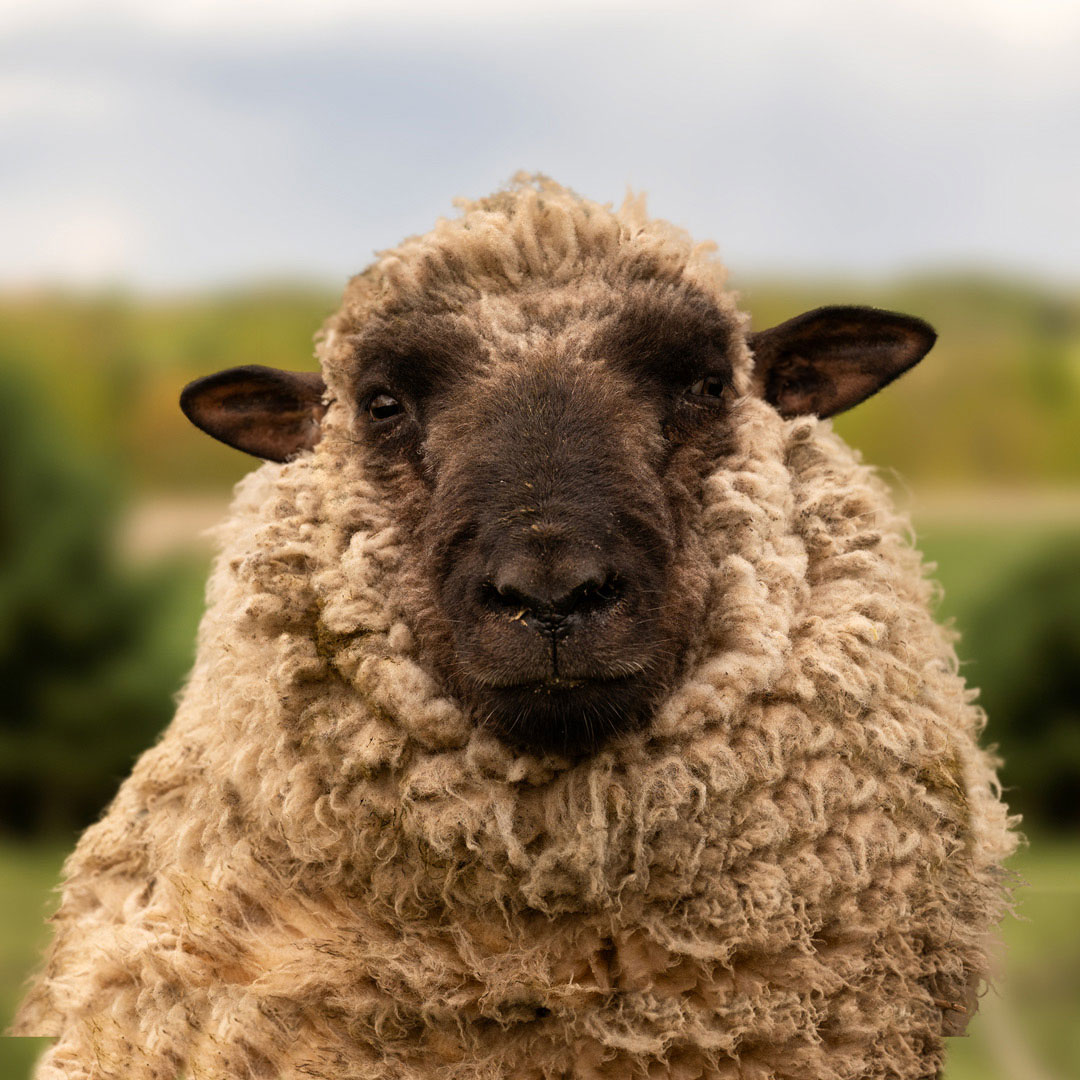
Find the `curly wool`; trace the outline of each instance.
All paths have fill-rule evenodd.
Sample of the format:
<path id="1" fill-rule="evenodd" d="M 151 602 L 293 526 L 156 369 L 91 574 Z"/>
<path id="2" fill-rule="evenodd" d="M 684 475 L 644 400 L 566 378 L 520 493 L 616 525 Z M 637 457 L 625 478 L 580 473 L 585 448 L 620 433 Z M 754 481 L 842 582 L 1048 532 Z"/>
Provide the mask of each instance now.
<path id="1" fill-rule="evenodd" d="M 1016 844 L 988 754 L 977 746 L 983 718 L 959 674 L 950 636 L 929 615 L 934 590 L 883 485 L 821 421 L 783 418 L 747 395 L 734 404 L 737 449 L 702 482 L 697 536 L 710 554 L 709 614 L 679 682 L 649 727 L 578 763 L 514 752 L 472 724 L 426 668 L 401 591 L 406 549 L 351 437 L 342 396 L 330 408 L 318 450 L 284 466 L 264 465 L 240 485 L 208 591 L 196 665 L 172 726 L 139 762 L 102 820 L 86 832 L 69 861 L 49 964 L 22 1010 L 19 1032 L 60 1036 L 37 1069 L 38 1079 L 302 1077 L 353 1080 L 532 1080 L 624 1078 L 919 1078 L 937 1075 L 946 1035 L 987 970 L 994 928 L 1008 904 L 1001 863 Z M 435 296 L 446 304 L 594 274 L 683 273 L 731 307 L 717 263 L 632 205 L 615 214 L 542 181 L 467 207 L 463 217 L 386 255 L 345 294 L 348 318 Z M 331 390 L 344 384 L 344 314 L 331 324 L 322 352 Z"/>

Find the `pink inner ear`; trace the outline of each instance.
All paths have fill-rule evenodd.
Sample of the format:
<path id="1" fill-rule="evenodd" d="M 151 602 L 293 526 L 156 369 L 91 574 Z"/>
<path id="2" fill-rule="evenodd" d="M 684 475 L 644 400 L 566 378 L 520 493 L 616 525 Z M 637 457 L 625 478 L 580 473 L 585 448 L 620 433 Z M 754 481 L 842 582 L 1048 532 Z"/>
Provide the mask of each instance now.
<path id="1" fill-rule="evenodd" d="M 324 402 L 325 385 L 320 375 L 314 373 L 288 372 L 256 365 L 226 370 L 188 384 L 181 396 L 181 408 L 196 426 L 225 444 L 263 459 L 282 462 L 316 446 L 321 434 L 320 423 L 326 409 Z"/>

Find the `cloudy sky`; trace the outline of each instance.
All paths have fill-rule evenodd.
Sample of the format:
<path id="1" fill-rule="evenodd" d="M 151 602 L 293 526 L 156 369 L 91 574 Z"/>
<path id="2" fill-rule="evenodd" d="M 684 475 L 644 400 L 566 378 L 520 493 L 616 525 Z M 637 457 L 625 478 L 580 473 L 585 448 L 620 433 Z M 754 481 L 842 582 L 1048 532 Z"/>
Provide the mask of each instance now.
<path id="1" fill-rule="evenodd" d="M 923 267 L 977 267 L 1080 282 L 1080 8 L 1076 0 L 717 0 L 694 2 L 357 0 L 115 0 L 0 0 L 0 287 L 47 283 L 168 290 L 286 277 L 338 282 L 370 261 L 372 253 L 452 212 L 451 197 L 489 192 L 519 169 L 542 170 L 602 201 L 619 201 L 628 187 L 649 192 L 652 211 L 716 241 L 736 272 L 900 273 Z"/>

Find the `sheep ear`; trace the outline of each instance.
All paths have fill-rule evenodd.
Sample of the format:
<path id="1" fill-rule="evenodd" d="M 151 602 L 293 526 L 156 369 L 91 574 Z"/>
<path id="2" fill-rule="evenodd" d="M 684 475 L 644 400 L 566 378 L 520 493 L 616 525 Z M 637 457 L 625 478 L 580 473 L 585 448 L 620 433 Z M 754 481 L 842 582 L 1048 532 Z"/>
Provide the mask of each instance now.
<path id="1" fill-rule="evenodd" d="M 749 335 L 748 342 L 755 357 L 753 380 L 756 393 L 775 407 L 783 417 L 811 414 L 824 418 L 854 407 L 916 364 L 933 346 L 937 333 L 925 322 L 914 317 L 868 307 L 830 306 L 813 310 L 771 328 Z"/>
<path id="2" fill-rule="evenodd" d="M 250 365 L 225 370 L 194 381 L 185 387 L 180 396 L 180 408 L 193 424 L 216 439 L 239 450 L 267 460 L 282 462 L 317 445 L 321 434 L 320 423 L 326 409 L 324 402 L 325 385 L 321 376 L 314 373 L 292 372 L 256 365 Z"/>

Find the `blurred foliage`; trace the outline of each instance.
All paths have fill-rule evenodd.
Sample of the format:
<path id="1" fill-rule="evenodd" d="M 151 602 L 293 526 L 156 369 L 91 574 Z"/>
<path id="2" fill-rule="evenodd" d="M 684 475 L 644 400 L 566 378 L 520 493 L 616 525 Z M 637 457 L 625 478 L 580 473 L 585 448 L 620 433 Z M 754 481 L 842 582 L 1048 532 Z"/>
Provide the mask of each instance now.
<path id="1" fill-rule="evenodd" d="M 142 490 L 223 488 L 251 469 L 251 459 L 238 451 L 224 450 L 189 425 L 178 409 L 179 391 L 188 380 L 228 367 L 251 363 L 294 369 L 318 367 L 313 358 L 313 335 L 335 305 L 334 297 L 308 290 L 282 288 L 158 300 L 119 295 L 77 296 L 54 293 L 0 297 L 0 346 L 53 401 L 61 422 L 75 442 L 93 451 L 108 454 L 126 479 Z"/>
<path id="2" fill-rule="evenodd" d="M 130 768 L 135 754 L 146 746 L 171 717 L 171 698 L 192 656 L 192 619 L 176 619 L 176 612 L 191 607 L 193 576 L 162 565 L 139 576 L 120 568 L 113 552 L 112 529 L 118 505 L 118 490 L 106 457 L 90 457 L 70 440 L 43 400 L 14 378 L 9 365 L 0 365 L 0 458 L 5 462 L 0 490 L 0 700 L 0 825 L 21 833 L 78 829 L 96 816 Z"/>
<path id="3" fill-rule="evenodd" d="M 971 612 L 962 652 L 972 657 L 971 677 L 981 688 L 980 701 L 992 719 L 991 738 L 1000 742 L 1007 762 L 1002 775 L 1007 786 L 1016 789 L 1006 795 L 1027 820 L 1063 827 L 1080 827 L 1080 652 L 1080 544 L 1076 537 L 1042 548 L 992 586 Z"/>
<path id="4" fill-rule="evenodd" d="M 914 485 L 1074 483 L 1080 479 L 1080 456 L 1076 451 L 1076 432 L 1080 424 L 1080 296 L 994 278 L 925 276 L 887 286 L 821 282 L 802 286 L 771 283 L 745 289 L 743 302 L 759 329 L 818 305 L 833 303 L 867 304 L 919 316 L 936 327 L 939 341 L 921 364 L 886 390 L 836 421 L 836 429 L 871 462 L 895 470 Z"/>
<path id="5" fill-rule="evenodd" d="M 197 492 L 221 492 L 253 466 L 253 459 L 216 443 L 186 423 L 176 404 L 186 381 L 218 369 L 246 363 L 313 369 L 313 334 L 337 303 L 330 292 L 285 286 L 183 298 L 48 294 L 0 296 L 0 450 L 7 464 L 0 491 L 0 668 L 6 691 L 0 707 L 0 826 L 28 831 L 77 828 L 98 813 L 136 756 L 165 724 L 191 654 L 206 568 L 203 557 L 135 569 L 118 556 L 112 533 L 124 494 L 152 500 Z M 940 341 L 924 363 L 879 395 L 837 421 L 837 427 L 869 460 L 903 476 L 912 488 L 1080 486 L 1080 296 L 992 278 L 924 277 L 889 284 L 837 282 L 736 282 L 758 329 L 828 302 L 866 303 L 921 315 L 937 327 Z M 986 740 L 1002 744 L 1010 803 L 1035 824 L 1075 822 L 1080 814 L 1067 795 L 1080 778 L 1080 740 L 1076 712 L 1080 611 L 1075 529 L 1062 529 L 1058 551 L 1044 566 L 1047 530 L 1018 520 L 1005 508 L 995 523 L 918 532 L 945 585 L 944 617 L 956 616 L 968 680 L 983 687 L 990 720 Z"/>
<path id="6" fill-rule="evenodd" d="M 1080 296 L 1020 282 L 970 276 L 921 277 L 889 283 L 736 281 L 755 327 L 762 328 L 824 303 L 866 303 L 928 318 L 939 332 L 938 344 L 922 364 L 880 395 L 838 420 L 836 427 L 874 463 L 894 469 L 914 484 L 1080 482 L 1080 455 L 1076 454 L 1075 433 L 1080 427 Z M 0 343 L 18 355 L 55 401 L 64 422 L 81 441 L 120 456 L 141 490 L 216 488 L 239 478 L 251 465 L 238 451 L 224 451 L 188 426 L 175 405 L 184 382 L 227 366 L 251 363 L 297 369 L 314 367 L 312 336 L 337 303 L 335 294 L 310 289 L 281 287 L 184 298 L 151 299 L 117 295 L 90 297 L 50 294 L 0 297 Z"/>
<path id="7" fill-rule="evenodd" d="M 1080 735 L 1080 696 L 1077 692 L 1080 652 L 1080 532 L 1076 524 L 1040 525 L 1008 519 L 982 524 L 932 524 L 923 529 L 916 518 L 918 546 L 935 568 L 933 574 L 945 591 L 936 614 L 961 632 L 957 647 L 962 672 L 969 685 L 980 688 L 979 702 L 989 714 L 983 744 L 996 746 L 1003 760 L 1000 775 L 1011 812 L 1022 814 L 1025 828 L 1062 829 L 1080 824 L 1080 809 L 1075 796 L 1080 776 L 1076 743 Z"/>

